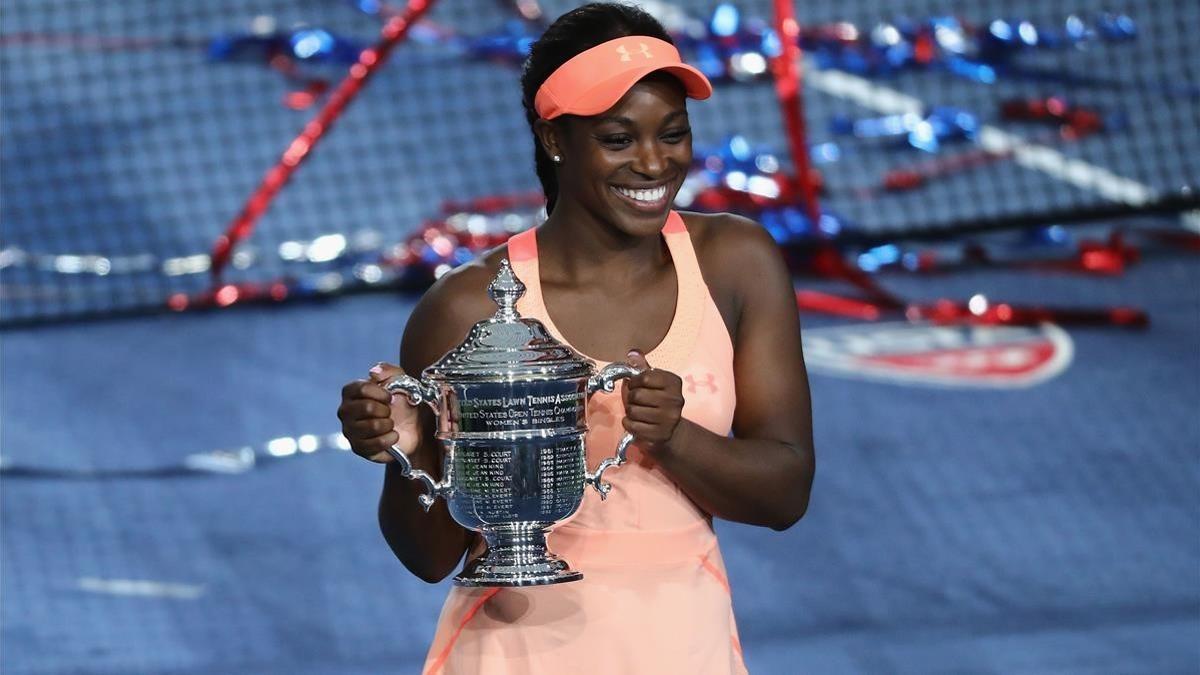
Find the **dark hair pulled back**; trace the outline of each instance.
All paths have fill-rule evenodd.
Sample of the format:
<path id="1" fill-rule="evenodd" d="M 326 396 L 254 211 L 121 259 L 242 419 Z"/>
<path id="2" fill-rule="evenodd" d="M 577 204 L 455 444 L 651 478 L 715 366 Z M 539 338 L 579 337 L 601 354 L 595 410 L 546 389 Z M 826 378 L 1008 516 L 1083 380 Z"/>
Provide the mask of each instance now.
<path id="1" fill-rule="evenodd" d="M 629 5 L 613 3 L 590 3 L 565 13 L 550 25 L 542 36 L 534 43 L 522 69 L 521 81 L 525 114 L 531 129 L 539 118 L 533 104 L 537 91 L 551 74 L 570 59 L 586 50 L 613 39 L 634 35 L 643 35 L 674 43 L 663 26 L 653 17 L 640 8 Z M 558 187 L 554 164 L 535 135 L 534 140 L 535 168 L 547 200 L 547 213 L 552 211 L 558 196 Z"/>

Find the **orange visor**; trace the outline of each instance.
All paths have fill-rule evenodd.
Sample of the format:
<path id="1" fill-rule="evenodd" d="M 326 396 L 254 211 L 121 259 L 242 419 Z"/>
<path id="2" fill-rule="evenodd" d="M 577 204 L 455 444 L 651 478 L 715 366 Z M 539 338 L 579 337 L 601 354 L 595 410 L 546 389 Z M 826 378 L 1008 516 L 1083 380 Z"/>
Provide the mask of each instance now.
<path id="1" fill-rule="evenodd" d="M 549 120 L 564 114 L 588 116 L 599 114 L 616 104 L 635 83 L 652 72 L 663 70 L 678 78 L 683 83 L 688 97 L 699 100 L 707 99 L 712 94 L 712 86 L 700 71 L 682 62 L 676 48 L 668 42 L 647 36 L 627 36 L 609 41 L 580 53 L 555 70 L 539 89 L 535 98 L 534 107 L 540 117 Z"/>

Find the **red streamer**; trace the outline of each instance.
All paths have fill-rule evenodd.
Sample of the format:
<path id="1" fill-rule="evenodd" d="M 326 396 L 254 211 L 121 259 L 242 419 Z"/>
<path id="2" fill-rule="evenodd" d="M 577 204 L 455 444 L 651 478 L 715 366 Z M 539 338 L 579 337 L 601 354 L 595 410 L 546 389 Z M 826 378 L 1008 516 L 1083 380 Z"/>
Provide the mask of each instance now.
<path id="1" fill-rule="evenodd" d="M 1075 308 L 1015 305 L 1004 302 L 993 303 L 973 310 L 970 304 L 944 299 L 929 303 L 909 303 L 898 308 L 878 302 L 814 291 L 801 290 L 796 293 L 797 308 L 801 311 L 812 311 L 866 321 L 874 321 L 901 316 L 911 322 L 927 322 L 944 325 L 1035 325 L 1046 322 L 1053 322 L 1061 325 L 1114 326 L 1132 328 L 1143 328 L 1149 325 L 1148 315 L 1141 309 L 1129 307 L 1095 308 Z"/>
<path id="2" fill-rule="evenodd" d="M 774 0 L 775 27 L 781 43 L 781 53 L 772 59 L 771 67 L 782 118 L 785 124 L 789 147 L 796 173 L 794 184 L 806 213 L 816 232 L 820 232 L 819 225 L 821 214 L 817 193 L 818 182 L 812 168 L 808 149 L 802 94 L 801 72 L 799 66 L 801 56 L 800 41 L 800 25 L 796 19 L 792 0 Z M 864 291 L 873 303 L 886 308 L 900 307 L 903 303 L 862 271 L 849 265 L 834 245 L 827 240 L 819 244 L 812 262 L 817 272 L 828 277 L 844 279 Z"/>
<path id="3" fill-rule="evenodd" d="M 801 75 L 799 65 L 800 54 L 800 27 L 795 17 L 792 0 L 774 0 L 776 30 L 781 44 L 781 53 L 772 59 L 771 66 L 782 115 L 786 128 L 790 151 L 796 173 L 797 187 L 807 214 L 814 227 L 819 222 L 820 212 L 807 144 L 807 138 L 801 91 Z"/>
<path id="4" fill-rule="evenodd" d="M 849 297 L 809 290 L 797 290 L 796 295 L 797 307 L 802 311 L 813 311 L 868 321 L 876 321 L 880 319 L 885 310 L 876 303 Z"/>
<path id="5" fill-rule="evenodd" d="M 967 304 L 944 300 L 929 304 L 912 304 L 906 310 L 906 317 L 911 321 L 928 321 L 940 324 L 1025 325 L 1033 325 L 1045 322 L 1052 322 L 1062 325 L 1109 325 L 1144 329 L 1149 323 L 1148 315 L 1142 310 L 1129 307 L 1118 307 L 1097 309 L 1030 306 L 1020 306 L 1003 303 L 992 304 L 982 311 L 972 311 Z"/>
<path id="6" fill-rule="evenodd" d="M 434 4 L 435 0 L 410 0 L 403 14 L 392 17 L 384 24 L 379 41 L 361 52 L 358 59 L 321 109 L 291 143 L 275 166 L 270 169 L 226 231 L 217 240 L 211 253 L 211 273 L 215 283 L 219 284 L 222 271 L 228 263 L 235 246 L 251 234 L 255 225 L 291 176 L 362 88 L 370 77 L 384 62 L 394 47 L 402 41 L 415 22 Z"/>

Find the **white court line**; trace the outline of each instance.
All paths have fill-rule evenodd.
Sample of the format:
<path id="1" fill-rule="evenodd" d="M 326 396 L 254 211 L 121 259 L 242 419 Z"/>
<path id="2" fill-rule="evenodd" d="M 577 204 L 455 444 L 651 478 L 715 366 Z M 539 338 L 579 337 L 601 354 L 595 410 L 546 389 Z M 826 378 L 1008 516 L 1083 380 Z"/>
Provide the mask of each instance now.
<path id="1" fill-rule="evenodd" d="M 1094 192 L 1107 199 L 1135 206 L 1145 205 L 1157 196 L 1156 191 L 1150 186 L 1116 174 L 1106 169 L 1079 159 L 1069 158 L 1051 147 L 1030 142 L 1020 137 L 990 125 L 982 125 L 978 133 L 979 144 L 986 150 L 998 153 L 1012 153 L 1014 162 L 1026 168 L 1041 172 L 1085 190 Z M 912 113 L 921 114 L 927 106 L 919 99 L 843 71 L 818 69 L 812 59 L 804 59 L 804 83 L 822 92 L 854 102 L 861 106 L 886 115 Z"/>
<path id="2" fill-rule="evenodd" d="M 149 580 L 117 579 L 104 579 L 92 577 L 83 577 L 78 579 L 78 586 L 81 590 L 112 595 L 127 596 L 160 597 L 191 600 L 200 597 L 204 592 L 204 587 L 200 585 L 153 581 Z"/>

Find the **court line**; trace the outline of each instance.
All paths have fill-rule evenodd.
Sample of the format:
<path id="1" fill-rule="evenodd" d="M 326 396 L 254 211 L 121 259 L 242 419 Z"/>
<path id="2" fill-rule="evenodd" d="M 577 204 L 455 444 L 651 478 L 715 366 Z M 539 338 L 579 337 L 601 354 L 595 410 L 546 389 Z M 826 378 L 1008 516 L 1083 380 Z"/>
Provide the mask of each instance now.
<path id="1" fill-rule="evenodd" d="M 1157 191 L 1150 186 L 1114 173 L 1109 170 L 1082 160 L 1068 157 L 1051 147 L 1030 142 L 1016 135 L 990 125 L 981 125 L 978 136 L 979 144 L 987 151 L 999 153 L 1012 153 L 1013 161 L 1026 168 L 1043 173 L 1113 201 L 1142 207 L 1157 197 Z M 818 91 L 854 102 L 861 106 L 883 114 L 922 114 L 927 107 L 920 99 L 844 71 L 819 69 L 811 59 L 804 59 L 804 82 Z"/>
<path id="2" fill-rule="evenodd" d="M 90 592 L 122 596 L 159 597 L 190 600 L 200 597 L 204 592 L 204 586 L 188 584 L 155 581 L 151 580 L 119 579 L 105 579 L 93 577 L 82 577 L 78 579 L 78 589 Z"/>

